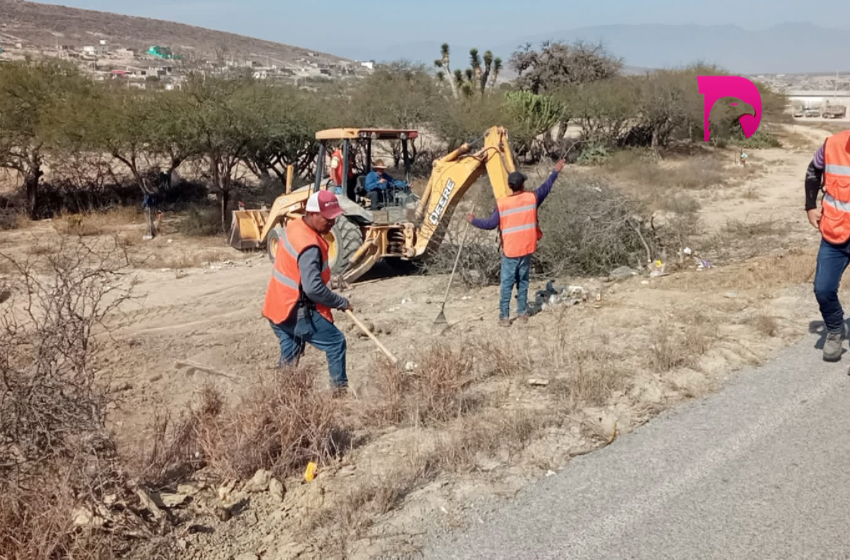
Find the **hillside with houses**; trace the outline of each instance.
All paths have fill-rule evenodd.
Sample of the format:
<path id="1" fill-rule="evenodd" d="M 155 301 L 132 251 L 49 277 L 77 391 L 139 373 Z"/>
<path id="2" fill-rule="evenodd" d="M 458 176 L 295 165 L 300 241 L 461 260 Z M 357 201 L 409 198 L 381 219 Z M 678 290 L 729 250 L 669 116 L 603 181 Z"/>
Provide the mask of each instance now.
<path id="1" fill-rule="evenodd" d="M 71 60 L 97 80 L 126 80 L 127 87 L 172 89 L 179 86 L 188 70 L 196 68 L 223 75 L 250 75 L 259 79 L 279 81 L 308 87 L 326 81 L 355 78 L 366 74 L 372 69 L 372 63 L 349 60 L 329 54 L 293 46 L 171 22 L 16 0 L 0 0 L 0 60 L 18 60 L 28 57 L 50 57 Z"/>

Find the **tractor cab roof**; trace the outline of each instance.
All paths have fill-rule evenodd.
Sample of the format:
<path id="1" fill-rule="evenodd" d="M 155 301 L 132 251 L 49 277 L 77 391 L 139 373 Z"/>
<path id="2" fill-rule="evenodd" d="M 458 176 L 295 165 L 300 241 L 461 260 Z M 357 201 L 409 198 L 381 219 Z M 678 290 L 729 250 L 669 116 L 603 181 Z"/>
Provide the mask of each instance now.
<path id="1" fill-rule="evenodd" d="M 316 133 L 316 139 L 320 141 L 337 140 L 352 140 L 361 139 L 384 140 L 408 140 L 417 138 L 419 133 L 415 130 L 409 130 L 360 128 L 337 128 L 333 129 L 323 130 Z"/>

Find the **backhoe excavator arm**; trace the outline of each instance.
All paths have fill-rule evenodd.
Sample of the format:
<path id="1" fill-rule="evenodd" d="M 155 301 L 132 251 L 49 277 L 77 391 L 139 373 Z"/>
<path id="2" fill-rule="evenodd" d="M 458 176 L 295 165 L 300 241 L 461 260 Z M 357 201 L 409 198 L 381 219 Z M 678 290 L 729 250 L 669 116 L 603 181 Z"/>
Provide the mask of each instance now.
<path id="1" fill-rule="evenodd" d="M 438 247 L 442 241 L 456 205 L 463 197 L 471 186 L 486 170 L 496 199 L 500 199 L 509 195 L 508 175 L 516 169 L 508 138 L 507 130 L 501 127 L 492 127 L 484 135 L 483 148 L 473 153 L 469 144 L 465 144 L 453 152 L 434 162 L 431 177 L 419 203 L 416 216 L 419 226 L 417 230 L 414 248 L 416 258 Z"/>

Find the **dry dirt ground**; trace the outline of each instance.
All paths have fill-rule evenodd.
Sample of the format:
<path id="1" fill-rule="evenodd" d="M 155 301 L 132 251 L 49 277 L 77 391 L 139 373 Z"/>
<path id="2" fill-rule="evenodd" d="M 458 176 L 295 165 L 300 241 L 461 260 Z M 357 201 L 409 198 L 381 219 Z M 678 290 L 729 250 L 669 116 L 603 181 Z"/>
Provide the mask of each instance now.
<path id="1" fill-rule="evenodd" d="M 352 557 L 413 557 L 424 534 L 459 529 L 477 522 L 479 509 L 495 507 L 523 486 L 564 467 L 570 458 L 607 444 L 664 409 L 717 388 L 736 368 L 761 362 L 811 328 L 818 328 L 817 308 L 810 290 L 818 235 L 804 220 L 802 180 L 807 164 L 825 132 L 798 125 L 787 126 L 788 149 L 749 150 L 749 162 L 760 170 L 733 184 L 698 193 L 707 237 L 723 234 L 752 257 L 738 261 L 718 254 L 712 268 L 698 271 L 692 258 L 666 276 L 651 278 L 645 274 L 614 283 L 605 279 L 557 278 L 556 284 L 583 286 L 589 300 L 573 307 L 547 311 L 509 329 L 496 328 L 498 287 L 468 289 L 456 283 L 445 309 L 452 328 L 441 336 L 430 333 L 448 277 L 412 275 L 363 281 L 347 291 L 359 315 L 374 325 L 382 341 L 405 362 L 419 363 L 434 345 L 444 344 L 470 357 L 477 375 L 470 390 L 482 403 L 475 413 L 446 425 L 404 425 L 366 430 L 353 450 L 336 463 L 321 465 L 318 478 L 309 484 L 296 476 L 283 481 L 288 491 L 281 503 L 266 493 L 252 494 L 250 505 L 226 523 L 209 516 L 200 523 L 204 530 L 183 531 L 176 547 L 162 556 L 222 560 L 249 553 L 264 559 Z M 115 228 L 133 258 L 133 297 L 98 336 L 122 399 L 111 418 L 124 447 L 130 450 L 146 441 L 153 416 L 167 411 L 176 416 L 192 403 L 203 386 L 214 383 L 233 402 L 275 365 L 280 349 L 260 309 L 271 270 L 265 254 L 244 254 L 227 248 L 221 239 L 189 239 L 176 234 L 167 222 L 163 235 L 151 242 L 141 242 L 142 222 Z M 338 405 L 356 417 L 383 396 L 378 355 L 372 342 L 359 336 L 346 317 L 338 315 L 339 326 L 349 334 L 349 375 L 356 397 Z M 50 251 L 57 223 L 41 222 L 24 229 L 0 234 L 0 252 L 22 258 Z M 328 385 L 324 356 L 308 348 L 305 362 L 316 367 L 322 387 Z M 381 487 L 394 488 L 392 497 L 380 502 Z M 542 289 L 546 279 L 534 279 L 531 290 Z M 442 454 L 435 471 L 434 452 Z M 555 414 L 558 422 L 540 420 Z M 813 366 L 821 358 L 813 349 Z"/>

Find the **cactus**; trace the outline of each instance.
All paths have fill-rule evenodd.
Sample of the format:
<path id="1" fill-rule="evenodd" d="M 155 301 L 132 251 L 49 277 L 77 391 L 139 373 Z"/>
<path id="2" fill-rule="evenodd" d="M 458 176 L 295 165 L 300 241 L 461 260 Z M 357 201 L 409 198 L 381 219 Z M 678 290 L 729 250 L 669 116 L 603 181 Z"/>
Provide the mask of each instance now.
<path id="1" fill-rule="evenodd" d="M 534 134 L 539 134 L 549 130 L 561 121 L 566 111 L 564 104 L 550 96 L 539 94 L 535 94 L 529 91 L 515 91 L 507 93 L 506 98 L 506 108 L 522 121 Z"/>

